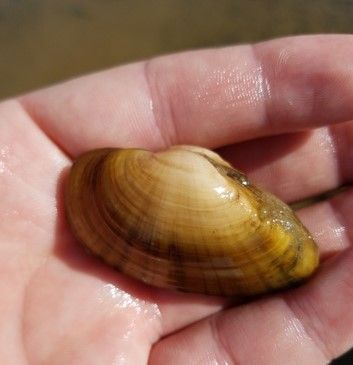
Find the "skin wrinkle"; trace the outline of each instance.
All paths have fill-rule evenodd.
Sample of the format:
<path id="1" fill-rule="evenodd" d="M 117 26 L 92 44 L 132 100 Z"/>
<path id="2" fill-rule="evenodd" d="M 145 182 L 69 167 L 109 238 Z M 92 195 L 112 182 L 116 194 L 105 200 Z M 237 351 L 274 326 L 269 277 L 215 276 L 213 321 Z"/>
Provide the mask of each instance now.
<path id="1" fill-rule="evenodd" d="M 250 45 L 250 47 L 253 57 L 258 65 L 261 72 L 262 94 L 263 92 L 262 102 L 263 106 L 262 108 L 263 112 L 262 113 L 263 117 L 262 122 L 263 125 L 270 125 L 271 121 L 270 117 L 269 108 L 270 101 L 272 97 L 272 85 L 270 79 L 268 77 L 261 53 L 259 52 L 257 44 Z"/>
<path id="2" fill-rule="evenodd" d="M 240 364 L 240 362 L 235 358 L 235 354 L 230 345 L 232 342 L 222 338 L 222 329 L 219 328 L 219 324 L 217 320 L 221 316 L 217 315 L 213 315 L 207 322 L 210 328 L 211 333 L 215 343 L 217 344 L 222 353 L 227 355 L 226 360 L 231 360 L 230 364 Z M 313 339 L 308 333 L 303 323 L 296 313 L 290 308 L 287 302 L 284 298 L 280 298 L 289 310 L 289 316 L 291 313 L 292 317 L 289 323 L 291 327 L 295 326 L 298 338 L 304 338 L 309 340 L 319 352 L 325 360 L 325 364 L 329 362 L 326 357 Z M 278 351 L 281 352 L 281 348 L 278 348 Z"/>
<path id="3" fill-rule="evenodd" d="M 331 164 L 332 172 L 329 174 L 335 176 L 335 183 L 334 187 L 339 185 L 340 181 L 344 180 L 343 179 L 343 175 L 341 170 L 340 172 L 339 163 L 340 159 L 337 155 L 337 147 L 334 140 L 330 127 L 327 127 L 323 129 L 324 133 L 321 134 L 318 147 L 321 152 L 322 150 L 324 154 L 329 156 L 330 157 L 330 161 L 333 161 L 333 167 Z"/>
<path id="4" fill-rule="evenodd" d="M 339 150 L 338 139 L 335 132 L 334 128 L 332 126 L 328 126 L 327 128 L 326 126 L 327 136 L 330 141 L 330 143 L 332 147 L 330 152 L 335 155 L 333 157 L 336 163 L 336 169 L 338 178 L 338 182 L 344 180 L 344 173 L 340 161 L 344 160 L 343 159 L 340 155 Z"/>
<path id="5" fill-rule="evenodd" d="M 272 131 L 270 135 L 277 135 L 286 131 L 281 130 L 276 120 L 273 116 L 276 110 L 272 110 L 275 103 L 274 99 L 276 82 L 280 78 L 282 71 L 285 67 L 286 63 L 290 58 L 288 54 L 284 59 L 282 52 L 283 52 L 283 48 L 275 54 L 275 60 L 269 63 L 266 59 L 267 55 L 262 51 L 262 43 L 252 44 L 252 51 L 255 59 L 260 66 L 263 80 L 266 80 L 266 87 L 263 89 L 267 91 L 263 99 L 263 117 L 262 126 L 267 126 L 268 131 Z M 269 134 L 267 133 L 261 133 L 256 137 L 263 137 Z M 276 67 L 272 67 L 274 63 Z M 287 100 L 290 104 L 290 99 Z"/>
<path id="6" fill-rule="evenodd" d="M 8 164 L 4 167 L 6 167 L 6 171 L 11 178 L 11 180 L 14 180 L 15 182 L 19 182 L 24 185 L 24 187 L 28 189 L 33 192 L 31 195 L 33 198 L 35 192 L 40 197 L 47 198 L 47 194 L 31 185 L 28 180 L 25 179 L 14 172 L 9 168 L 9 164 Z M 25 217 L 27 218 L 22 220 L 26 222 L 26 223 L 30 223 L 37 227 L 41 232 L 45 233 L 46 231 L 44 227 L 38 223 L 35 219 L 36 215 L 30 214 L 32 215 Z M 29 119 L 31 123 L 31 125 L 35 125 L 35 127 L 41 134 L 47 138 L 47 137 L 39 127 L 33 123 L 32 119 Z M 53 208 L 53 213 L 57 209 Z M 19 105 L 21 107 L 21 111 L 22 109 L 21 105 L 19 104 Z M 37 200 L 40 201 L 40 199 Z M 27 189 L 22 189 L 25 190 Z"/>
<path id="7" fill-rule="evenodd" d="M 22 348 L 23 350 L 24 356 L 27 360 L 27 364 L 30 365 L 34 364 L 31 360 L 30 355 L 30 351 L 28 350 L 26 338 L 26 334 L 27 332 L 25 323 L 26 311 L 28 307 L 27 302 L 28 293 L 28 289 L 31 278 L 31 276 L 30 275 L 24 286 L 23 292 L 23 296 L 21 312 L 20 316 L 21 316 L 20 324 L 19 329 L 21 337 Z M 33 271 L 32 275 L 33 277 L 35 273 Z M 38 267 L 35 269 L 38 270 Z"/>
<path id="8" fill-rule="evenodd" d="M 268 79 L 271 80 L 274 93 L 269 101 L 269 126 L 274 127 L 276 133 L 287 131 L 282 127 L 280 122 L 286 118 L 295 119 L 298 126 L 297 130 L 304 130 L 303 122 L 310 120 L 316 120 L 321 124 L 330 122 L 327 117 L 327 113 L 322 113 L 322 106 L 324 102 L 326 109 L 330 111 L 334 108 L 334 101 L 330 101 L 329 94 L 333 87 L 339 90 L 343 90 L 351 85 L 347 81 L 347 73 L 342 74 L 342 70 L 331 69 L 331 64 L 328 64 L 328 70 L 326 74 L 322 74 L 320 68 L 318 72 L 309 68 L 310 72 L 302 74 L 298 73 L 297 69 L 299 70 L 302 65 L 302 60 L 298 58 L 298 45 L 289 41 L 289 46 L 285 46 L 280 49 L 276 48 L 274 53 L 271 48 L 267 49 L 265 43 L 261 42 L 254 46 L 261 59 L 262 59 Z M 287 97 L 287 101 L 281 100 L 283 92 Z M 291 82 L 295 86 L 293 89 L 289 86 Z M 339 76 L 334 76 L 336 71 Z M 300 103 L 301 108 L 297 108 Z"/>
<path id="9" fill-rule="evenodd" d="M 32 110 L 31 103 L 30 99 L 27 99 L 25 94 L 24 96 L 20 96 L 14 99 L 23 112 L 28 116 L 29 120 L 31 120 L 33 125 L 36 126 L 37 130 L 41 132 L 56 150 L 59 150 L 63 158 L 66 158 L 70 162 L 72 162 L 72 157 L 58 141 L 52 136 L 50 134 L 43 126 L 43 125 L 38 118 L 38 115 Z"/>
<path id="10" fill-rule="evenodd" d="M 315 85 L 310 82 L 306 82 L 306 86 L 304 91 L 301 85 L 297 85 L 294 92 L 287 86 L 288 82 L 296 84 L 296 79 L 293 80 L 292 70 L 295 65 L 295 58 L 296 54 L 290 47 L 286 46 L 275 53 L 270 52 L 271 61 L 267 60 L 268 54 L 262 50 L 258 53 L 263 60 L 264 68 L 269 80 L 271 81 L 273 93 L 268 101 L 267 106 L 268 124 L 271 129 L 275 130 L 275 134 L 280 134 L 288 131 L 281 126 L 282 114 L 285 119 L 287 114 L 294 114 L 299 123 L 304 119 L 311 120 L 310 116 L 313 115 L 314 107 L 313 96 L 317 91 Z M 299 114 L 295 104 L 298 104 L 298 99 L 297 90 L 301 90 L 301 105 L 303 106 Z M 281 101 L 282 93 L 286 94 L 286 100 Z M 295 128 L 296 132 L 306 128 Z M 276 105 L 279 99 L 279 109 Z M 262 48 L 261 42 L 257 47 Z M 286 88 L 283 90 L 283 83 Z M 287 74 L 289 71 L 289 80 Z M 300 83 L 303 80 L 299 79 Z"/>
<path id="11" fill-rule="evenodd" d="M 280 296 L 276 298 L 265 299 L 264 303 L 259 302 L 259 305 L 264 305 L 264 308 L 266 308 L 268 304 L 272 302 L 272 299 L 279 300 L 283 303 L 288 311 L 285 316 L 290 327 L 284 327 L 282 331 L 288 331 L 288 328 L 295 327 L 295 332 L 297 333 L 296 338 L 301 338 L 309 340 L 313 344 L 312 348 L 316 349 L 325 361 L 325 363 L 329 363 L 329 359 L 333 358 L 332 356 L 328 356 L 328 350 L 326 354 L 321 348 L 321 339 L 317 340 L 311 336 L 306 325 L 304 323 L 298 314 L 292 308 L 289 303 L 290 299 L 292 295 L 290 291 L 289 294 L 285 294 Z M 276 348 L 276 344 L 274 344 L 274 347 L 279 354 L 283 353 L 281 347 Z M 249 303 L 250 307 L 254 305 L 254 303 Z M 225 339 L 224 342 L 232 342 Z M 324 348 L 324 341 L 322 345 Z M 292 337 L 292 331 L 290 331 Z M 295 295 L 292 296 L 295 297 Z"/>
<path id="12" fill-rule="evenodd" d="M 340 242 L 336 245 L 334 250 L 329 249 L 331 248 L 321 250 L 320 255 L 320 260 L 324 261 L 333 256 L 337 253 L 337 246 L 341 251 L 349 246 L 348 239 L 347 234 L 346 236 L 345 228 L 339 223 L 335 217 L 326 222 L 327 221 L 323 222 L 323 226 L 320 225 L 319 230 L 311 230 L 314 238 L 318 243 L 330 236 L 331 232 L 334 231 L 334 232 L 338 231 L 332 239 L 335 239 Z M 335 216 L 332 205 L 326 202 L 320 204 L 327 204 L 327 209 L 330 211 L 326 213 Z M 299 213 L 299 218 L 301 215 Z"/>
<path id="13" fill-rule="evenodd" d="M 311 340 L 313 344 L 321 354 L 328 364 L 333 357 L 332 353 L 326 344 L 326 342 L 320 332 L 316 330 L 315 326 L 307 326 L 301 318 L 300 313 L 302 311 L 300 305 L 293 295 L 289 294 L 285 297 L 282 298 L 287 307 L 290 312 L 292 313 L 293 317 L 297 319 L 301 325 L 304 332 L 307 337 Z M 319 315 L 315 318 L 319 319 Z"/>
<path id="14" fill-rule="evenodd" d="M 223 333 L 222 332 L 219 327 L 218 316 L 214 315 L 207 322 L 209 326 L 211 335 L 217 345 L 217 347 L 220 353 L 224 356 L 225 362 L 228 365 L 240 365 L 240 362 L 236 360 L 234 351 L 232 351 L 229 345 L 229 341 L 225 341 L 221 333 Z"/>
<path id="15" fill-rule="evenodd" d="M 33 129 L 34 133 L 38 134 L 38 138 L 44 137 L 47 142 L 49 142 L 48 145 L 49 148 L 53 148 L 60 153 L 64 159 L 68 157 L 58 148 L 58 146 L 43 129 L 40 123 L 34 119 L 32 115 L 30 114 L 28 109 L 26 109 L 25 104 L 20 101 L 20 98 L 13 100 L 7 103 L 13 103 L 20 108 L 16 108 L 20 112 L 24 114 L 25 120 Z M 15 168 L 19 166 L 22 162 L 18 160 L 12 163 L 8 163 L 4 166 L 13 174 L 12 169 L 11 170 L 10 165 Z M 14 151 L 9 148 L 9 146 L 6 146 L 6 154 L 7 160 L 10 153 L 14 155 Z M 3 158 L 5 154 L 3 150 L 0 150 L 1 154 L 0 155 Z M 38 192 L 42 194 L 44 192 L 40 191 Z M 26 184 L 29 182 L 22 181 Z"/>
<path id="16" fill-rule="evenodd" d="M 211 77 L 211 92 L 214 86 L 221 87 L 225 95 L 226 99 L 232 100 L 230 108 L 237 110 L 237 106 L 245 103 L 249 106 L 255 103 L 257 107 L 260 101 L 264 106 L 263 108 L 265 116 L 267 112 L 265 99 L 267 95 L 271 95 L 269 81 L 264 77 L 262 64 L 260 66 L 247 70 L 245 74 L 239 74 L 235 69 L 227 70 L 216 70 L 215 74 Z M 177 83 L 172 89 L 170 84 L 167 89 L 167 95 L 164 97 L 157 97 L 158 102 L 157 105 L 163 105 L 162 100 L 168 100 L 167 105 L 156 109 L 161 110 L 168 110 L 169 119 L 166 118 L 173 127 L 172 137 L 167 138 L 175 143 L 182 143 L 185 141 L 180 138 L 176 128 L 177 124 L 177 117 L 174 111 L 174 100 L 179 100 L 182 95 Z M 199 101 L 203 103 L 209 104 L 208 98 L 211 94 L 208 90 L 207 83 L 204 91 L 205 85 L 198 81 L 193 86 L 197 91 L 194 93 Z M 148 71 L 157 59 L 159 62 L 158 58 L 150 61 Z M 244 96 L 241 92 L 244 86 L 248 90 Z M 254 46 L 249 45 L 244 47 L 249 48 L 250 51 Z M 154 75 L 153 79 L 157 82 L 158 78 Z M 153 74 L 149 70 L 147 74 Z M 221 97 L 217 93 L 215 97 Z M 161 123 L 157 123 L 161 129 Z M 181 71 L 185 71 L 183 67 Z M 159 118 L 157 115 L 157 122 Z M 151 85 L 153 84 L 150 80 Z M 161 79 L 163 80 L 163 75 Z M 152 90 L 152 95 L 154 94 Z M 249 62 L 244 63 L 248 64 Z"/>
<path id="17" fill-rule="evenodd" d="M 160 118 L 157 117 L 158 111 L 157 112 L 159 103 L 156 107 L 156 103 L 154 95 L 152 91 L 151 80 L 152 74 L 150 70 L 150 62 L 153 62 L 151 61 L 145 61 L 142 65 L 143 73 L 147 88 L 150 100 L 150 106 L 152 113 L 153 119 L 153 123 L 155 126 L 165 148 L 166 147 L 167 147 L 169 143 L 169 138 L 166 137 L 162 131 L 160 124 Z M 156 109 L 157 106 L 157 111 Z"/>
<path id="18" fill-rule="evenodd" d="M 326 202 L 330 205 L 330 207 L 333 215 L 335 219 L 339 222 L 340 226 L 345 228 L 343 234 L 344 234 L 348 237 L 348 241 L 353 242 L 353 226 L 352 229 L 349 229 L 350 225 L 349 223 L 350 223 L 345 217 L 341 210 L 336 207 L 336 205 L 340 203 L 337 203 L 337 200 L 331 199 Z M 353 188 L 349 190 L 353 193 Z"/>
<path id="19" fill-rule="evenodd" d="M 278 52 L 278 56 L 276 62 L 274 62 L 273 70 L 275 75 L 279 75 L 284 68 L 285 70 L 285 68 L 289 61 L 291 57 L 290 47 L 285 46 Z"/>
<path id="20" fill-rule="evenodd" d="M 177 124 L 175 121 L 175 114 L 169 94 L 164 98 L 159 91 L 160 89 L 159 84 L 159 79 L 154 71 L 154 67 L 155 59 L 151 59 L 143 62 L 142 67 L 144 77 L 151 102 L 150 102 L 153 118 L 153 122 L 159 134 L 162 144 L 165 148 L 176 143 L 175 141 L 179 141 L 177 130 Z"/>
<path id="21" fill-rule="evenodd" d="M 347 151 L 349 151 L 349 140 L 350 136 L 345 133 L 340 133 L 339 127 L 335 126 L 327 126 L 327 133 L 331 138 L 331 142 L 333 147 L 332 150 L 334 151 L 335 155 L 336 166 L 338 173 L 341 182 L 345 183 L 347 182 L 351 184 L 353 177 L 351 170 L 345 171 L 346 167 L 343 162 L 347 157 Z M 353 123 L 353 122 L 346 122 L 348 123 Z"/>
<path id="22" fill-rule="evenodd" d="M 332 356 L 330 356 L 328 349 L 325 344 L 325 342 L 320 334 L 316 331 L 315 330 L 314 333 L 315 337 L 313 337 L 310 333 L 314 331 L 311 331 L 310 332 L 309 331 L 307 326 L 294 309 L 290 303 L 290 302 L 285 296 L 282 297 L 283 302 L 286 306 L 293 318 L 297 320 L 300 325 L 305 337 L 310 340 L 313 344 L 313 347 L 317 349 L 320 354 L 321 354 L 323 359 L 325 359 L 325 363 L 329 363 L 329 359 L 332 359 Z M 290 293 L 287 297 L 291 297 Z M 294 295 L 293 298 L 295 300 Z"/>
<path id="23" fill-rule="evenodd" d="M 22 222 L 26 224 L 27 227 L 28 223 L 32 224 L 34 228 L 35 227 L 38 228 L 39 231 L 43 233 L 47 233 L 46 229 L 40 223 L 36 222 L 36 216 L 34 215 L 30 215 L 24 218 L 22 214 Z M 31 186 L 31 190 L 38 192 L 38 190 L 36 190 L 32 187 Z M 19 179 L 22 183 L 23 180 L 19 178 Z"/>
<path id="24" fill-rule="evenodd" d="M 12 172 L 9 165 L 14 164 L 10 162 L 10 158 L 9 157 L 11 153 L 10 147 L 7 145 L 2 145 L 2 147 L 0 149 L 0 176 L 2 176 L 2 174 L 7 173 L 12 176 Z"/>
<path id="25" fill-rule="evenodd" d="M 31 353 L 28 348 L 27 344 L 26 335 L 28 332 L 26 328 L 26 324 L 25 324 L 28 308 L 30 308 L 27 303 L 31 285 L 31 283 L 36 276 L 42 268 L 46 266 L 49 260 L 49 256 L 50 252 L 49 252 L 44 256 L 43 256 L 38 265 L 32 271 L 29 275 L 23 286 L 23 297 L 22 304 L 20 312 L 20 320 L 19 329 L 21 337 L 21 341 L 24 355 L 27 360 L 27 364 L 30 365 L 35 364 L 31 359 L 30 355 Z"/>
<path id="26" fill-rule="evenodd" d="M 27 344 L 26 335 L 28 332 L 26 328 L 26 323 L 25 325 L 27 313 L 29 307 L 27 303 L 28 302 L 29 288 L 31 287 L 31 283 L 36 276 L 42 267 L 46 265 L 49 258 L 48 254 L 44 261 L 41 261 L 28 277 L 28 278 L 24 284 L 23 291 L 23 296 L 21 314 L 20 313 L 21 318 L 20 323 L 21 339 L 22 346 L 25 357 L 28 365 L 36 365 L 32 360 L 30 355 L 31 353 L 28 348 Z"/>
<path id="27" fill-rule="evenodd" d="M 332 142 L 332 136 L 327 128 L 319 128 L 314 131 L 313 139 L 309 141 L 311 151 L 309 157 L 312 155 L 315 156 L 318 150 L 322 156 L 320 161 L 315 161 L 314 159 L 311 169 L 312 172 L 309 176 L 308 180 L 310 183 L 307 187 L 307 189 L 314 188 L 319 185 L 317 181 L 325 180 L 326 185 L 322 184 L 323 185 L 319 191 L 312 191 L 309 197 L 313 197 L 319 194 L 327 192 L 337 187 L 342 180 L 342 176 L 338 168 L 339 162 L 338 164 L 336 149 Z M 318 166 L 321 161 L 326 170 L 324 170 Z M 310 166 L 310 160 L 308 160 L 302 164 L 306 164 Z M 299 155 L 298 162 L 303 161 Z M 327 169 L 329 172 L 329 177 L 327 177 Z M 309 153 L 309 149 L 307 149 L 307 154 Z M 297 180 L 294 184 L 298 184 Z"/>
<path id="28" fill-rule="evenodd" d="M 186 107 L 184 113 L 190 109 L 192 113 L 195 105 L 200 108 L 199 113 L 209 127 L 209 131 L 202 131 L 201 142 L 205 139 L 210 140 L 208 147 L 218 147 L 224 143 L 229 143 L 229 136 L 222 132 L 222 126 L 219 130 L 223 134 L 222 142 L 214 142 L 214 134 L 217 129 L 218 124 L 224 125 L 228 128 L 233 125 L 243 123 L 242 128 L 236 138 L 239 140 L 244 139 L 244 134 L 253 127 L 253 121 L 254 117 L 250 112 L 250 118 L 248 124 L 244 110 L 248 109 L 262 115 L 257 119 L 261 120 L 263 114 L 261 106 L 263 104 L 264 90 L 268 89 L 268 84 L 263 78 L 262 73 L 262 69 L 257 65 L 251 52 L 252 45 L 242 45 L 241 48 L 244 55 L 239 58 L 237 53 L 228 55 L 234 59 L 226 64 L 221 63 L 220 67 L 214 67 L 214 62 L 220 57 L 216 54 L 214 58 L 209 55 L 204 59 L 207 61 L 205 68 L 200 66 L 198 71 L 199 75 L 191 84 L 191 89 L 189 86 L 191 97 L 191 102 L 186 101 Z M 210 109 L 210 116 L 202 116 L 203 109 Z M 228 53 L 230 49 L 224 47 L 224 51 Z M 218 106 L 222 105 L 223 113 Z M 237 119 L 233 116 L 240 113 Z M 188 126 L 184 122 L 184 128 Z M 203 104 L 207 108 L 202 108 Z M 183 71 L 187 70 L 185 66 Z M 207 73 L 205 77 L 205 69 Z M 188 91 L 184 92 L 188 95 Z"/>
<path id="29" fill-rule="evenodd" d="M 23 179 L 17 175 L 14 174 L 10 177 L 13 179 L 20 181 L 21 183 L 32 191 L 36 193 L 39 193 L 39 195 L 44 197 L 47 195 L 44 193 L 36 189 Z M 46 229 L 39 224 L 39 223 L 35 221 L 35 215 L 31 215 L 26 218 L 28 219 L 24 219 L 22 220 L 32 224 L 44 233 L 46 233 Z"/>

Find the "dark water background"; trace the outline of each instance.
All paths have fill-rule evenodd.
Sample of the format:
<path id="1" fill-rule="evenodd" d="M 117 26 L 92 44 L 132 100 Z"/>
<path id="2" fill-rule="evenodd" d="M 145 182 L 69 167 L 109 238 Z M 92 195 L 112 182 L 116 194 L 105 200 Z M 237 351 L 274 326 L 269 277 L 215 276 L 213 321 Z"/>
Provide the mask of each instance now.
<path id="1" fill-rule="evenodd" d="M 353 0 L 266 0 L 102 0 L 98 1 L 94 0 L 0 0 L 0 99 L 49 84 L 83 73 L 163 53 L 195 48 L 261 40 L 286 35 L 308 33 L 353 33 Z M 351 354 L 334 361 L 334 365 L 353 364 L 353 350 Z"/>

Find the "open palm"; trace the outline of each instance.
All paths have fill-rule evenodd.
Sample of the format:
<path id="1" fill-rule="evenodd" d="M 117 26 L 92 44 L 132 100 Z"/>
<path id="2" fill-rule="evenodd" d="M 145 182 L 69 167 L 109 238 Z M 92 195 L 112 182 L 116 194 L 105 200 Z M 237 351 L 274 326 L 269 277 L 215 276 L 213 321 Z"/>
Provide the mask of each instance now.
<path id="1" fill-rule="evenodd" d="M 289 201 L 305 198 L 350 182 L 353 177 L 353 46 L 353 36 L 315 36 L 287 38 L 259 44 L 183 53 L 121 67 L 74 80 L 0 104 L 0 357 L 3 364 L 69 365 L 132 364 L 323 364 L 353 346 L 353 213 L 353 190 L 348 190 L 333 199 L 299 211 L 299 215 L 320 246 L 322 265 L 317 275 L 304 286 L 240 305 L 233 300 L 178 293 L 148 287 L 124 276 L 87 254 L 72 237 L 64 217 L 62 187 L 72 159 L 88 149 L 111 146 L 162 149 L 171 144 L 193 144 L 215 148 L 234 165 L 248 173 L 251 180 Z"/>

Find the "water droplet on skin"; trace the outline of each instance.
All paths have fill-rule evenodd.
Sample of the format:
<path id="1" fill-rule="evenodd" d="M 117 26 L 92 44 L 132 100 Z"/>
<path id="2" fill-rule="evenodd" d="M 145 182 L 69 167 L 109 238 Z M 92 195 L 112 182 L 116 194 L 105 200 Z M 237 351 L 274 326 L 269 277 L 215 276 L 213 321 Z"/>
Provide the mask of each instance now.
<path id="1" fill-rule="evenodd" d="M 135 297 L 121 289 L 111 284 L 104 285 L 99 294 L 99 301 L 101 302 L 112 301 L 113 307 L 119 310 L 132 310 L 138 314 L 142 314 L 147 316 L 151 319 L 160 318 L 161 314 L 158 305 Z"/>
<path id="2" fill-rule="evenodd" d="M 7 167 L 7 160 L 8 162 L 10 150 L 8 146 L 3 146 L 5 147 L 0 148 L 0 174 L 5 173 L 6 169 L 7 171 L 6 165 Z"/>

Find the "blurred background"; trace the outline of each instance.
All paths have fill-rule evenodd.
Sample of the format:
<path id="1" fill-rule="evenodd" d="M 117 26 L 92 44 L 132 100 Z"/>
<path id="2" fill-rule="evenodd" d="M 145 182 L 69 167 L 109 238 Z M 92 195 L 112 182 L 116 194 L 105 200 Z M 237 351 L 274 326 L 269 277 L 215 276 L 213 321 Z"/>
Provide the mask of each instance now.
<path id="1" fill-rule="evenodd" d="M 174 0 L 0 0 L 0 99 L 60 81 L 77 75 L 159 54 L 194 48 L 226 45 L 234 43 L 256 41 L 286 35 L 309 33 L 353 33 L 353 0 Z M 353 351 L 332 363 L 336 365 L 353 364 Z"/>
<path id="2" fill-rule="evenodd" d="M 254 41 L 292 34 L 330 32 L 353 32 L 353 0 L 166 0 L 0 0 L 0 98 L 4 98 L 24 91 L 60 81 L 76 75 L 159 54 L 187 49 Z"/>

